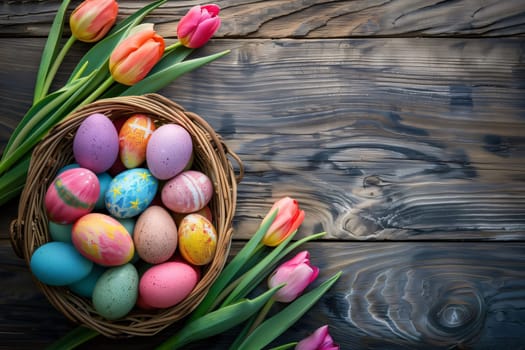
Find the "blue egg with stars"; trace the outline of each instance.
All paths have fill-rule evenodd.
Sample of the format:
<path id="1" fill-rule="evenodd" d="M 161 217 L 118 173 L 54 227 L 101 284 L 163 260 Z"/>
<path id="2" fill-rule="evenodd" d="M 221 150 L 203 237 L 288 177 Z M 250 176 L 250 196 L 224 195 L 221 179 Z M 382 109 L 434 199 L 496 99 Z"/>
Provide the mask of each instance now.
<path id="1" fill-rule="evenodd" d="M 109 213 L 116 218 L 130 218 L 138 215 L 147 208 L 155 197 L 158 187 L 158 181 L 147 168 L 135 168 L 124 171 L 113 178 L 110 183 L 105 195 L 105 206 Z"/>

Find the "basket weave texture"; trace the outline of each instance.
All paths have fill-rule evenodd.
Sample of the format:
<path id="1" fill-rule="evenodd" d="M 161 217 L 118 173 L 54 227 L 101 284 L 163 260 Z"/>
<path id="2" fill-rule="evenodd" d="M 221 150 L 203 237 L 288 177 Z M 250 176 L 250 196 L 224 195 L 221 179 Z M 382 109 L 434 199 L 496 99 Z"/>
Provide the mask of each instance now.
<path id="1" fill-rule="evenodd" d="M 179 105 L 157 93 L 141 96 L 134 96 L 105 99 L 94 102 L 79 109 L 51 130 L 49 134 L 36 146 L 33 152 L 25 187 L 20 198 L 17 219 L 11 223 L 11 240 L 13 248 L 18 255 L 26 260 L 28 267 L 33 251 L 50 240 L 48 230 L 48 220 L 45 212 L 44 199 L 48 187 L 61 167 L 74 162 L 72 147 L 74 135 L 82 121 L 93 113 L 103 113 L 112 120 L 138 113 L 146 114 L 156 121 L 157 126 L 168 123 L 175 123 L 185 127 L 192 137 L 194 148 L 194 159 L 193 168 L 203 172 L 210 178 L 214 186 L 214 194 L 209 205 L 212 212 L 214 225 L 218 234 L 216 253 L 211 263 L 204 268 L 201 279 L 188 297 L 173 307 L 156 311 L 146 311 L 135 308 L 124 318 L 114 321 L 107 320 L 98 315 L 92 305 L 90 300 L 76 295 L 64 287 L 55 287 L 46 285 L 35 279 L 36 283 L 53 306 L 73 322 L 82 324 L 108 337 L 143 336 L 153 335 L 189 314 L 201 301 L 222 269 L 228 257 L 233 230 L 232 223 L 236 205 L 237 184 L 243 176 L 243 165 L 238 156 L 227 147 L 220 137 L 205 120 L 194 113 L 186 111 Z M 231 160 L 237 162 L 237 169 L 233 167 Z"/>

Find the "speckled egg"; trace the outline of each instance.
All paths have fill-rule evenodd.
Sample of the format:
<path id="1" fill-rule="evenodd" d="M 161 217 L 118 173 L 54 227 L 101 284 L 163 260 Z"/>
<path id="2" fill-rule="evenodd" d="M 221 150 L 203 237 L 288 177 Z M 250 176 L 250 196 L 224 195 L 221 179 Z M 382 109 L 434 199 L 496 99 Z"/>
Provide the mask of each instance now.
<path id="1" fill-rule="evenodd" d="M 146 158 L 148 166 L 154 176 L 162 180 L 170 179 L 179 173 L 184 169 L 191 159 L 193 148 L 192 140 L 190 134 L 181 126 L 174 124 L 165 124 L 156 129 L 149 140 L 146 151 Z"/>
<path id="2" fill-rule="evenodd" d="M 55 178 L 47 190 L 44 201 L 47 214 L 49 219 L 55 223 L 64 224 L 72 223 L 80 217 L 92 211 L 97 201 L 100 191 L 99 181 L 94 172 L 84 168 L 75 168 L 64 171 Z"/>
<path id="3" fill-rule="evenodd" d="M 217 243 L 217 235 L 216 230 L 212 223 L 203 216 L 198 214 L 189 214 L 181 221 L 178 232 L 179 246 L 179 251 L 183 258 L 190 263 L 196 265 L 205 265 L 211 262 L 215 254 Z"/>
<path id="4" fill-rule="evenodd" d="M 37 279 L 46 284 L 56 286 L 64 286 L 80 280 L 87 276 L 93 268 L 93 262 L 85 258 L 76 250 L 74 246 L 69 243 L 61 242 L 48 242 L 37 248 L 31 256 L 30 265 L 31 271 Z"/>
<path id="5" fill-rule="evenodd" d="M 177 228 L 175 223 L 169 212 L 161 206 L 150 206 L 138 217 L 133 236 L 134 243 L 139 256 L 145 261 L 149 263 L 156 264 L 166 261 L 172 256 L 176 249 L 177 245 Z"/>
<path id="6" fill-rule="evenodd" d="M 80 125 L 75 135 L 73 142 L 73 152 L 76 162 L 82 166 L 91 170 L 96 173 L 104 172 L 112 166 L 118 156 L 119 148 L 118 133 L 113 123 L 105 114 L 96 113 L 87 117 Z"/>
<path id="7" fill-rule="evenodd" d="M 196 285 L 198 281 L 198 272 L 190 265 L 183 262 L 169 261 L 154 266 L 148 269 L 142 276 L 139 283 L 139 293 L 143 302 L 149 306 L 157 308 L 165 308 L 173 306 L 185 299 L 189 295 Z"/>
<path id="8" fill-rule="evenodd" d="M 131 236 L 127 231 L 125 227 L 114 218 L 108 215 L 100 213 L 91 213 L 85 215 L 76 221 L 72 230 L 72 240 L 73 244 L 81 254 L 90 260 L 98 264 L 105 266 L 115 266 L 124 264 L 128 262 L 132 259 L 134 252 L 134 244 Z"/>
<path id="9" fill-rule="evenodd" d="M 96 311 L 103 317 L 110 320 L 115 320 L 125 316 L 132 310 L 136 302 L 138 295 L 138 289 L 139 277 L 136 268 L 131 264 L 124 265 L 110 268 L 99 277 L 93 291 L 92 298 L 93 305 Z"/>
<path id="10" fill-rule="evenodd" d="M 164 205 L 171 210 L 178 213 L 190 213 L 198 211 L 208 204 L 212 197 L 213 193 L 213 186 L 211 180 L 204 173 L 194 170 L 189 170 L 183 172 L 166 182 L 161 191 L 161 198 Z"/>
<path id="11" fill-rule="evenodd" d="M 148 142 L 156 127 L 152 119 L 143 114 L 135 114 L 126 120 L 119 132 L 119 149 L 120 159 L 126 168 L 134 168 L 140 166 L 146 159 L 146 150 Z"/>
<path id="12" fill-rule="evenodd" d="M 155 196 L 158 188 L 158 181 L 147 168 L 137 168 L 127 170 L 115 176 L 111 182 L 105 197 L 105 205 L 110 214 L 117 218 L 128 218 L 133 217 L 141 213 L 148 207 Z"/>

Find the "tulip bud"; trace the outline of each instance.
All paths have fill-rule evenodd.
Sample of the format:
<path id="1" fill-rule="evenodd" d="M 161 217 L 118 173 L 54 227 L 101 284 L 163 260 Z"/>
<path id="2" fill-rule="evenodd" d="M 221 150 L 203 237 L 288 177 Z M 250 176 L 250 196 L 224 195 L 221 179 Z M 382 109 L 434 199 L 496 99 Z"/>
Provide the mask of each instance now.
<path id="1" fill-rule="evenodd" d="M 114 80 L 125 85 L 133 85 L 145 77 L 153 67 L 163 56 L 165 45 L 164 39 L 153 30 L 153 24 L 146 23 L 135 27 L 131 34 L 115 48 L 110 57 L 109 64 L 109 69 Z"/>
<path id="2" fill-rule="evenodd" d="M 70 28 L 73 36 L 79 40 L 85 42 L 95 42 L 104 37 L 116 21 L 118 12 L 118 3 L 114 0 L 85 0 L 80 5 L 75 8 L 70 17 Z"/>
<path id="3" fill-rule="evenodd" d="M 286 284 L 283 287 L 277 291 L 273 298 L 277 301 L 287 303 L 292 301 L 298 297 L 306 288 L 309 284 L 315 280 L 319 273 L 319 269 L 316 267 L 310 264 L 308 251 L 302 251 L 295 256 L 295 257 L 279 266 L 268 278 L 268 285 L 270 289 L 284 283 Z"/>
<path id="4" fill-rule="evenodd" d="M 328 332 L 328 326 L 326 325 L 319 328 L 312 334 L 308 337 L 302 340 L 296 345 L 295 350 L 339 350 L 339 345 L 335 344 L 332 338 Z"/>
<path id="5" fill-rule="evenodd" d="M 189 48 L 199 48 L 208 42 L 220 26 L 221 22 L 219 15 L 220 7 L 214 4 L 200 6 L 198 5 L 191 8 L 188 12 L 180 21 L 177 28 L 177 35 L 180 42 L 185 46 Z"/>
<path id="6" fill-rule="evenodd" d="M 264 220 L 266 220 L 277 208 L 278 212 L 275 219 L 262 240 L 263 244 L 267 246 L 273 247 L 278 245 L 294 232 L 295 232 L 304 220 L 305 213 L 299 207 L 297 200 L 288 197 L 284 197 L 275 203 Z"/>

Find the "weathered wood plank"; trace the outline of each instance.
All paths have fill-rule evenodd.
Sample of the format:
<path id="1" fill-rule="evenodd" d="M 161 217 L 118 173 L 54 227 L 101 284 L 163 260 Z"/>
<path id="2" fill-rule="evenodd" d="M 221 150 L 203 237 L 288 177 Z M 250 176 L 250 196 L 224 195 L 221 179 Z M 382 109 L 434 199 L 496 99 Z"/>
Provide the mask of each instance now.
<path id="1" fill-rule="evenodd" d="M 523 331 L 525 316 L 525 245 L 521 243 L 428 243 L 416 242 L 394 243 L 379 242 L 339 243 L 317 242 L 303 246 L 311 252 L 311 262 L 321 268 L 319 283 L 338 271 L 343 271 L 342 277 L 326 295 L 293 327 L 279 339 L 278 344 L 300 339 L 319 326 L 329 324 L 331 334 L 343 349 L 359 349 L 472 348 L 477 349 L 522 348 L 525 338 Z M 1 349 L 29 349 L 48 344 L 68 331 L 73 326 L 50 305 L 36 289 L 27 270 L 20 259 L 15 258 L 7 245 L 0 243 L 0 275 L 3 287 L 0 293 L 0 328 L 2 332 Z M 82 348 L 112 349 L 116 346 L 132 349 L 151 348 L 172 333 L 169 329 L 152 338 L 138 338 L 119 340 L 95 339 Z M 236 330 L 191 347 L 195 349 L 209 348 L 212 343 L 214 349 L 226 349 Z"/>
<path id="2" fill-rule="evenodd" d="M 369 0 L 339 1 L 329 0 L 291 1 L 287 0 L 255 1 L 251 0 L 237 1 L 226 0 L 217 2 L 222 8 L 223 24 L 216 37 L 291 38 L 336 38 L 354 36 L 492 36 L 521 35 L 525 33 L 525 4 L 521 1 L 508 1 L 490 0 L 481 2 L 473 0 L 441 1 L 437 0 L 423 1 L 418 0 L 402 1 Z M 0 35 L 21 36 L 47 36 L 55 12 L 59 5 L 59 1 L 13 1 L 0 7 Z M 190 7 L 201 2 L 192 1 L 169 1 L 151 15 L 148 20 L 158 24 L 159 31 L 164 35 L 174 35 L 177 22 Z M 125 17 L 145 5 L 147 1 L 120 1 L 120 18 Z M 80 2 L 73 0 L 71 8 Z"/>
<path id="3" fill-rule="evenodd" d="M 204 54 L 230 48 L 231 54 L 180 79 L 161 92 L 187 108 L 205 117 L 244 161 L 248 173 L 239 188 L 239 204 L 236 219 L 236 237 L 241 238 L 255 231 L 261 217 L 276 199 L 284 195 L 297 196 L 307 212 L 304 233 L 326 229 L 329 238 L 351 239 L 523 239 L 525 228 L 525 120 L 523 56 L 525 41 L 516 39 L 360 39 L 356 40 L 279 40 L 275 41 L 215 40 L 198 54 Z M 8 50 L 17 40 L 4 38 L 0 42 L 0 65 L 5 68 L 0 74 L 0 95 L 4 96 L 1 112 L 0 142 L 4 145 L 12 129 L 28 107 L 42 40 L 23 40 L 18 51 Z M 59 76 L 63 81 L 71 64 Z"/>

